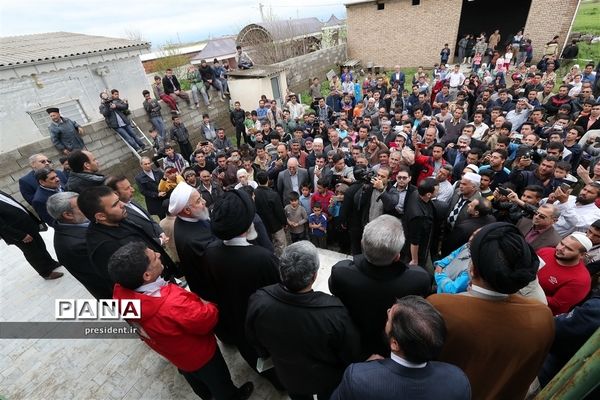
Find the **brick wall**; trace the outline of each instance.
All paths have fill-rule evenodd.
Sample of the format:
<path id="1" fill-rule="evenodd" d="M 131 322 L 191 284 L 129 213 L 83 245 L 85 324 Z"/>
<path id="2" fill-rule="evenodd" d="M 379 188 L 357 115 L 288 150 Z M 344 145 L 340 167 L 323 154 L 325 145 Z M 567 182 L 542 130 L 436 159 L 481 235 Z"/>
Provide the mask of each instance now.
<path id="1" fill-rule="evenodd" d="M 140 171 L 138 159 L 115 132 L 107 127 L 103 120 L 85 125 L 83 138 L 88 149 L 94 153 L 100 164 L 100 172 L 106 175 L 125 175 L 132 179 Z M 18 200 L 23 200 L 18 187 L 18 179 L 30 171 L 28 157 L 36 153 L 43 153 L 54 161 L 54 167 L 61 169 L 58 160 L 60 155 L 51 142 L 50 138 L 43 139 L 20 147 L 14 150 L 0 154 L 0 189 L 15 196 Z M 183 102 L 180 106 L 182 113 L 182 120 L 189 130 L 193 147 L 201 138 L 199 126 L 202 122 L 202 116 L 207 110 L 203 108 L 190 110 Z M 234 135 L 229 118 L 229 106 L 227 102 L 213 101 L 215 109 L 208 112 L 217 127 L 224 127 L 228 136 Z M 132 110 L 131 116 L 139 127 L 146 133 L 151 126 L 143 109 Z M 162 110 L 164 119 L 168 130 L 172 126 L 170 113 L 167 106 L 163 105 Z"/>
<path id="2" fill-rule="evenodd" d="M 287 69 L 288 86 L 291 91 L 298 92 L 306 90 L 310 85 L 310 80 L 315 77 L 319 77 L 322 81 L 327 72 L 332 68 L 337 71 L 337 65 L 346 61 L 346 44 L 340 45 L 316 51 L 305 55 L 292 58 L 272 65 L 283 67 Z"/>
<path id="3" fill-rule="evenodd" d="M 410 0 L 399 0 L 397 1 L 386 1 L 384 10 L 377 10 L 376 2 L 352 5 L 347 5 L 347 32 L 348 58 L 361 60 L 363 67 L 369 62 L 389 68 L 399 64 L 404 67 L 415 67 L 419 65 L 431 65 L 439 60 L 439 51 L 445 42 L 454 43 L 458 33 L 462 0 L 430 1 L 421 1 L 420 5 L 413 6 Z"/>
<path id="4" fill-rule="evenodd" d="M 533 60 L 536 61 L 540 59 L 543 53 L 545 43 L 551 40 L 555 35 L 559 35 L 559 53 L 561 52 L 564 44 L 575 13 L 577 8 L 578 0 L 533 0 L 530 9 L 525 28 L 525 33 L 532 41 L 534 52 Z"/>

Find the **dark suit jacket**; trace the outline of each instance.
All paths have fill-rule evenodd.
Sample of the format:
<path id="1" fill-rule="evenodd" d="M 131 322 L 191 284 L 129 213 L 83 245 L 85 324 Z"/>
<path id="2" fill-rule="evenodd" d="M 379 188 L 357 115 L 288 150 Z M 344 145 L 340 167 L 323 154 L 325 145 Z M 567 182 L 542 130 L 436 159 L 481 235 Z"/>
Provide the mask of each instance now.
<path id="1" fill-rule="evenodd" d="M 291 175 L 287 169 L 279 173 L 277 180 L 277 190 L 282 198 L 284 206 L 285 205 L 289 204 L 290 198 L 290 192 L 294 189 L 292 188 Z M 307 170 L 303 168 L 298 167 L 297 172 L 298 181 L 298 185 L 299 191 L 304 184 L 309 184 L 309 176 Z"/>
<path id="2" fill-rule="evenodd" d="M 589 116 L 585 116 L 587 117 L 582 117 L 578 119 L 576 125 L 581 126 L 584 130 L 585 131 L 596 129 L 600 129 L 600 119 L 596 120 L 590 127 L 589 130 L 587 126 L 589 121 Z"/>
<path id="3" fill-rule="evenodd" d="M 464 205 L 461 209 L 455 222 L 455 226 L 465 220 L 468 216 L 467 210 L 467 206 L 470 201 L 477 200 L 481 200 L 481 194 L 478 192 L 470 198 Z M 452 196 L 446 217 L 448 217 L 452 211 L 462 195 L 458 191 Z"/>
<path id="4" fill-rule="evenodd" d="M 31 205 L 34 196 L 39 185 L 35 178 L 35 171 L 31 170 L 30 172 L 19 179 L 19 189 L 24 199 Z M 59 178 L 63 187 L 66 187 L 67 182 L 67 178 L 63 171 L 56 170 L 57 175 Z"/>
<path id="5" fill-rule="evenodd" d="M 423 368 L 407 368 L 386 357 L 386 359 L 382 360 L 352 364 L 346 369 L 341 383 L 329 400 L 389 400 L 404 399 L 419 400 L 434 399 L 457 400 L 469 400 L 471 396 L 470 384 L 465 374 L 457 367 L 450 364 L 432 361 Z"/>
<path id="6" fill-rule="evenodd" d="M 142 171 L 134 177 L 139 190 L 145 198 L 146 206 L 149 213 L 153 215 L 159 215 L 164 214 L 162 204 L 166 197 L 158 197 L 158 185 L 164 174 L 161 170 L 153 170 L 153 172 L 155 179 L 153 180 Z"/>
<path id="7" fill-rule="evenodd" d="M 168 95 L 175 92 L 177 90 L 181 90 L 180 84 L 176 76 L 174 74 L 172 77 L 173 85 L 171 82 L 165 75 L 162 80 L 164 92 Z"/>
<path id="8" fill-rule="evenodd" d="M 495 216 L 488 215 L 484 217 L 473 218 L 468 216 L 463 220 L 457 222 L 452 230 L 444 239 L 442 246 L 442 255 L 447 255 L 454 250 L 466 243 L 469 239 L 472 233 L 483 226 L 496 222 Z"/>
<path id="9" fill-rule="evenodd" d="M 58 260 L 95 298 L 109 299 L 112 295 L 112 282 L 104 276 L 99 274 L 89 260 L 86 242 L 86 235 L 87 227 L 78 225 L 56 223 L 54 227 L 55 231 L 54 238 L 54 246 Z"/>
<path id="10" fill-rule="evenodd" d="M 17 207 L 4 202 L 5 201 L 0 201 L 0 237 L 8 244 L 15 244 L 21 242 L 27 234 L 32 235 L 38 233 L 40 230 L 40 226 L 43 223 L 32 213 L 25 208 L 26 212 Z M 16 201 L 13 197 L 4 192 L 0 191 L 0 193 Z"/>
<path id="11" fill-rule="evenodd" d="M 562 239 L 553 226 L 548 229 L 536 237 L 533 241 L 529 243 L 532 247 L 536 251 L 541 248 L 546 247 L 555 247 Z M 516 226 L 524 236 L 529 232 L 533 225 L 532 219 L 523 217 L 517 222 Z"/>
<path id="12" fill-rule="evenodd" d="M 48 198 L 59 192 L 49 189 L 47 189 L 39 185 L 34 196 L 31 203 L 34 209 L 38 215 L 44 222 L 50 226 L 53 226 L 55 222 L 54 218 L 51 217 L 47 210 L 46 205 Z"/>
<path id="13" fill-rule="evenodd" d="M 139 204 L 133 201 L 130 202 L 145 214 L 146 218 L 138 213 L 138 212 L 128 205 L 126 203 L 127 215 L 127 219 L 131 221 L 145 230 L 148 235 L 156 239 L 158 239 L 164 231 L 157 222 L 153 220 L 150 214 Z"/>

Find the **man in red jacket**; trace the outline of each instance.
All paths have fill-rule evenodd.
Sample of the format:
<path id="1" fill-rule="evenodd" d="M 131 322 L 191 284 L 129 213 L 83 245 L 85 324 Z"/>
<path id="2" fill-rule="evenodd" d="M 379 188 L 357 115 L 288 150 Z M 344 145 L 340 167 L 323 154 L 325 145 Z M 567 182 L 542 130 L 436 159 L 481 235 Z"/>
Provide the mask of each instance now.
<path id="1" fill-rule="evenodd" d="M 198 396 L 205 399 L 248 399 L 253 391 L 253 382 L 248 382 L 237 388 L 233 383 L 227 366 L 217 345 L 213 330 L 218 320 L 218 310 L 214 304 L 205 302 L 195 294 L 165 281 L 161 277 L 163 267 L 159 254 L 140 242 L 133 242 L 125 245 L 111 256 L 108 267 L 110 277 L 115 283 L 113 295 L 115 299 L 136 299 L 141 301 L 141 318 L 136 321 L 141 339 L 154 350 L 166 358 L 176 366 Z"/>

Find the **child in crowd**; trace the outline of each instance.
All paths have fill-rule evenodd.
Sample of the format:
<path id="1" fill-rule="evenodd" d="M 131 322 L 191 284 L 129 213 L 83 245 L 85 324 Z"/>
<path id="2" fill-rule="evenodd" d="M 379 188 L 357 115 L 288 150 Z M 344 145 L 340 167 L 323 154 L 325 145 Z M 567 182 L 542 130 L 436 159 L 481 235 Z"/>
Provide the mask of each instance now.
<path id="1" fill-rule="evenodd" d="M 308 216 L 311 212 L 311 205 L 310 207 L 311 199 L 311 194 L 309 185 L 306 184 L 301 187 L 301 194 L 299 197 L 299 201 L 302 206 L 305 210 Z"/>
<path id="2" fill-rule="evenodd" d="M 327 249 L 327 218 L 322 212 L 322 207 L 320 202 L 315 202 L 312 209 L 313 213 L 309 216 L 308 220 L 309 224 L 309 233 L 310 241 L 316 246 L 320 248 Z"/>
<path id="3" fill-rule="evenodd" d="M 159 181 L 158 187 L 158 191 L 166 193 L 165 199 L 169 198 L 171 193 L 180 182 L 184 182 L 184 178 L 180 175 L 176 168 L 172 167 L 166 169 L 164 177 Z"/>
<path id="4" fill-rule="evenodd" d="M 331 219 L 332 229 L 329 231 L 334 234 L 333 242 L 337 242 L 340 248 L 340 252 L 345 253 L 350 253 L 350 242 L 348 232 L 343 228 L 340 213 L 344 197 L 344 192 L 348 189 L 348 185 L 342 183 L 338 183 L 335 188 L 335 195 L 331 198 L 329 206 L 329 212 Z"/>
<path id="5" fill-rule="evenodd" d="M 165 156 L 163 160 L 163 167 L 165 170 L 169 168 L 175 168 L 178 173 L 181 173 L 185 168 L 189 166 L 188 160 L 187 162 L 180 153 L 176 153 L 172 145 L 168 145 L 164 146 Z"/>
<path id="6" fill-rule="evenodd" d="M 290 204 L 286 205 L 284 209 L 290 234 L 291 240 L 294 243 L 306 239 L 305 225 L 308 219 L 306 210 L 300 205 L 298 193 L 294 191 L 290 193 Z"/>

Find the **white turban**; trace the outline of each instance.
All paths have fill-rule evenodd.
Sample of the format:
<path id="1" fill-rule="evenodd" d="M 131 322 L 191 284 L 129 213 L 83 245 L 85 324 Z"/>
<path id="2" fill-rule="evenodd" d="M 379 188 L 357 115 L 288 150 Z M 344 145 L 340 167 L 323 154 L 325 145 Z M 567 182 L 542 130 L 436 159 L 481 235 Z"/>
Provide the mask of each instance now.
<path id="1" fill-rule="evenodd" d="M 570 236 L 576 240 L 584 247 L 586 251 L 589 251 L 593 246 L 593 244 L 586 234 L 579 232 L 575 232 L 570 235 Z"/>
<path id="2" fill-rule="evenodd" d="M 171 215 L 178 215 L 183 209 L 187 204 L 191 195 L 195 189 L 191 186 L 184 182 L 180 182 L 172 192 L 170 197 L 168 210 Z"/>
<path id="3" fill-rule="evenodd" d="M 475 173 L 477 174 L 479 172 L 479 168 L 474 164 L 469 164 L 465 167 L 471 170 Z"/>
<path id="4" fill-rule="evenodd" d="M 464 174 L 464 178 L 474 183 L 479 184 L 480 182 L 481 176 L 475 173 L 468 172 Z"/>

